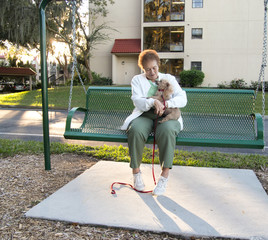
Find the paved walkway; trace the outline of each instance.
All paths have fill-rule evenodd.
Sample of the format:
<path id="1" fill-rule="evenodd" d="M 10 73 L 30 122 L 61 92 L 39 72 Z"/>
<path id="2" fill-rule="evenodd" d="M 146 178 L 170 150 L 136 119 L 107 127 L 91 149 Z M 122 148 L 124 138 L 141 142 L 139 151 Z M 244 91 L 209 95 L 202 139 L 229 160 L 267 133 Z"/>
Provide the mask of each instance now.
<path id="1" fill-rule="evenodd" d="M 43 141 L 42 116 L 42 111 L 37 109 L 36 110 L 32 109 L 8 108 L 0 108 L 0 138 L 17 139 L 28 140 Z M 50 141 L 58 141 L 73 144 L 78 144 L 94 146 L 105 145 L 121 145 L 127 146 L 127 143 L 101 142 L 95 141 L 69 140 L 63 138 L 63 134 L 65 129 L 65 124 L 67 113 L 67 111 L 57 110 L 49 110 L 50 128 Z M 230 153 L 257 154 L 268 155 L 268 148 L 264 152 L 260 149 L 215 148 L 209 147 L 176 146 L 177 149 L 181 149 L 192 152 L 193 151 L 206 151 L 210 152 L 212 151 Z M 72 122 L 73 126 L 80 126 L 83 120 L 84 115 L 81 113 L 76 115 Z M 265 118 L 265 139 L 268 144 L 268 115 Z M 152 145 L 147 145 L 148 147 L 152 147 Z"/>
<path id="2" fill-rule="evenodd" d="M 159 232 L 165 232 L 185 236 L 202 236 L 225 237 L 252 239 L 268 239 L 268 197 L 253 171 L 248 170 L 205 168 L 174 166 L 171 172 L 168 188 L 165 195 L 157 197 L 147 194 L 138 193 L 125 186 L 115 186 L 116 195 L 110 194 L 110 185 L 115 181 L 133 183 L 128 163 L 120 163 L 108 161 L 101 161 L 82 174 L 26 213 L 26 217 L 31 217 L 73 222 L 84 224 L 101 225 Z M 150 165 L 143 164 L 141 168 L 148 191 L 153 188 L 153 183 Z M 160 168 L 156 165 L 156 176 L 159 176 Z"/>

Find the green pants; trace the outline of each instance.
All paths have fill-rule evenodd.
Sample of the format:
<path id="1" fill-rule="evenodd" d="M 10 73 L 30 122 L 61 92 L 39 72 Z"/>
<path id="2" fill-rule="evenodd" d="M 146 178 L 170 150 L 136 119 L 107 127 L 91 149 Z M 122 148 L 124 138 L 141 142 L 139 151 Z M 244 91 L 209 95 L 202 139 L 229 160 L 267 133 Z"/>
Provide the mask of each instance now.
<path id="1" fill-rule="evenodd" d="M 143 151 L 146 142 L 149 135 L 154 128 L 155 120 L 157 117 L 153 110 L 148 111 L 143 113 L 140 117 L 133 120 L 130 125 L 127 132 L 128 136 L 128 142 L 130 158 L 131 158 L 130 165 L 131 168 L 139 168 L 140 164 L 141 164 Z M 157 124 L 156 131 L 155 135 L 157 144 L 159 149 L 159 157 L 161 166 L 165 168 L 172 168 L 175 147 L 176 145 L 176 137 L 180 130 L 180 123 L 176 120 L 170 120 L 160 124 Z M 157 121 L 159 121 L 163 118 L 159 117 Z"/>

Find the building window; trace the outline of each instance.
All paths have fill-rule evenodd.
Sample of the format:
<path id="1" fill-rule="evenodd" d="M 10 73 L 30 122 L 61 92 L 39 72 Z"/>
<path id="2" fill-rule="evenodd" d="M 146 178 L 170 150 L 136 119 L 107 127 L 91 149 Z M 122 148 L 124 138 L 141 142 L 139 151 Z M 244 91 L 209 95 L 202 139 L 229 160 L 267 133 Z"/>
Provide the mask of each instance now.
<path id="1" fill-rule="evenodd" d="M 203 8 L 203 0 L 192 0 L 192 7 L 195 8 Z"/>
<path id="2" fill-rule="evenodd" d="M 171 9 L 170 20 L 173 21 L 184 21 L 185 11 L 185 1 L 183 0 L 172 0 L 171 3 Z"/>
<path id="3" fill-rule="evenodd" d="M 184 21 L 185 7 L 185 0 L 144 0 L 144 21 L 147 22 L 157 22 L 176 21 Z"/>
<path id="4" fill-rule="evenodd" d="M 184 66 L 184 60 L 182 59 L 160 59 L 160 64 L 159 71 L 163 73 L 167 73 L 171 74 L 176 77 L 177 81 L 179 79 L 179 75 L 182 70 L 183 70 Z"/>
<path id="5" fill-rule="evenodd" d="M 153 49 L 160 52 L 183 52 L 184 50 L 184 27 L 159 27 L 155 28 L 148 27 L 144 28 L 144 49 Z"/>
<path id="6" fill-rule="evenodd" d="M 202 39 L 203 37 L 203 29 L 201 28 L 192 28 L 192 39 Z"/>
<path id="7" fill-rule="evenodd" d="M 192 71 L 193 69 L 202 71 L 202 62 L 191 62 L 191 67 Z"/>

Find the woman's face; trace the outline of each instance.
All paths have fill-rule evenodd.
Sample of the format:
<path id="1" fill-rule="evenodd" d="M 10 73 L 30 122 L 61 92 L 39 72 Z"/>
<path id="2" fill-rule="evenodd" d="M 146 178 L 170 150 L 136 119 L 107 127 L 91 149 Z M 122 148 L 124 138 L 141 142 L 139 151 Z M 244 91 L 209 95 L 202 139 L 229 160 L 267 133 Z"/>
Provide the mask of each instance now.
<path id="1" fill-rule="evenodd" d="M 159 70 L 158 64 L 156 60 L 149 60 L 145 63 L 144 64 L 144 72 L 147 78 L 148 79 L 152 81 L 155 81 L 158 77 L 158 68 Z"/>

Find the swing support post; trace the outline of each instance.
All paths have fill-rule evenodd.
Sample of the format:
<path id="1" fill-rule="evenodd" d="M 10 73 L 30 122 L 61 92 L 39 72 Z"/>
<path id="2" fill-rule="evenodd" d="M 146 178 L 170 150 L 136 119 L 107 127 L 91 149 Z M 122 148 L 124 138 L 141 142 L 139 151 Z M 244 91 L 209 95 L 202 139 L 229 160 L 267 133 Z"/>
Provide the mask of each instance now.
<path id="1" fill-rule="evenodd" d="M 46 24 L 45 9 L 47 5 L 51 0 L 42 0 L 39 6 L 40 22 L 40 37 L 41 59 L 41 71 L 42 93 L 42 100 L 43 122 L 43 136 L 44 150 L 45 166 L 45 170 L 51 170 L 50 153 L 49 127 L 48 108 L 48 104 L 47 73 L 47 69 L 46 48 Z"/>

